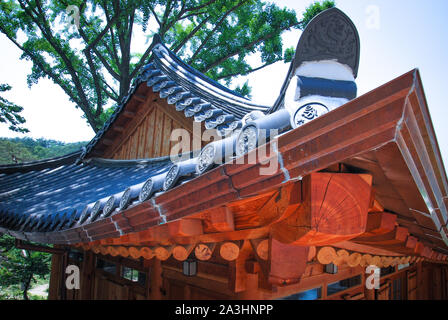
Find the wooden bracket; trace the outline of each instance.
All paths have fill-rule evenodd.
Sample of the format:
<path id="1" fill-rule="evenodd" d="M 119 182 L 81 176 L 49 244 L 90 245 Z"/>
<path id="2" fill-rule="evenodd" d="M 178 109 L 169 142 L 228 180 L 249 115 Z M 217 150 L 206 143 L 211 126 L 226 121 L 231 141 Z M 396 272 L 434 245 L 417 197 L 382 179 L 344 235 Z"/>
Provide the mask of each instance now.
<path id="1" fill-rule="evenodd" d="M 372 178 L 368 175 L 323 173 L 314 173 L 302 179 L 302 189 L 303 201 L 294 213 L 282 221 L 275 223 L 272 227 L 272 235 L 274 239 L 286 244 L 293 244 L 301 246 L 312 246 L 327 245 L 352 239 L 365 232 L 367 224 L 367 218 L 370 199 Z"/>

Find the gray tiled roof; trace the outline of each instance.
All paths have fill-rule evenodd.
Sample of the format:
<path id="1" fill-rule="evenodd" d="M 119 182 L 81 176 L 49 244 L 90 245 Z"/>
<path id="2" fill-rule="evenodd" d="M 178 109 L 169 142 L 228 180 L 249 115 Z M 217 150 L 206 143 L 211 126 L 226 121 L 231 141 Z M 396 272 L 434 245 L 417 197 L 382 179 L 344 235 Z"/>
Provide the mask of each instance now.
<path id="1" fill-rule="evenodd" d="M 198 122 L 205 121 L 208 128 L 216 128 L 222 136 L 242 126 L 241 120 L 248 112 L 257 111 L 267 112 L 270 107 L 256 104 L 225 87 L 184 63 L 162 43 L 160 37 L 156 34 L 153 40 L 153 49 L 150 63 L 144 67 L 140 75 L 136 78 L 127 95 L 119 105 L 103 127 L 86 147 L 80 159 L 86 157 L 120 114 L 140 84 L 144 83 L 154 91 L 159 93 L 160 97 L 164 99 L 178 111 L 184 113 L 186 117 L 191 117 Z"/>
<path id="2" fill-rule="evenodd" d="M 74 163 L 75 156 L 68 159 L 59 159 L 59 163 L 51 160 L 14 168 L 16 172 L 8 174 L 9 168 L 0 168 L 0 227 L 10 230 L 33 231 L 43 231 L 56 230 L 69 227 L 78 221 L 85 207 L 91 209 L 94 203 L 101 199 L 106 199 L 112 195 L 118 195 L 118 201 L 127 187 L 141 184 L 150 178 L 167 172 L 172 164 L 168 157 L 148 160 L 130 161 L 92 159 L 79 164 Z M 91 217 L 87 216 L 85 221 L 91 221 Z"/>

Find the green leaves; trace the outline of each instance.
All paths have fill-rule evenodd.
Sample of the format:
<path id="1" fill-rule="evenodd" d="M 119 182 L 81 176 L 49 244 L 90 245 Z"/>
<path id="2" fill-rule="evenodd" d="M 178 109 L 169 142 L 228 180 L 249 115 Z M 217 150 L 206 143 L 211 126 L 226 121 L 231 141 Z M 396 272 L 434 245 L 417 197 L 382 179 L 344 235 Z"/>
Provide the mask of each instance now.
<path id="1" fill-rule="evenodd" d="M 0 235 L 0 288 L 4 288 L 12 285 L 23 284 L 24 286 L 24 297 L 27 297 L 26 291 L 28 290 L 31 280 L 34 280 L 34 277 L 39 276 L 45 277 L 49 274 L 50 270 L 51 255 L 46 253 L 28 251 L 15 248 L 14 243 L 14 238 L 7 235 Z"/>
<path id="2" fill-rule="evenodd" d="M 9 130 L 24 133 L 29 132 L 29 130 L 21 126 L 23 124 L 27 121 L 19 114 L 23 111 L 23 107 L 17 105 L 11 102 L 0 96 L 0 123 L 5 123 L 9 126 Z M 4 84 L 0 84 L 0 92 L 8 91 L 12 89 L 10 85 Z"/>
<path id="3" fill-rule="evenodd" d="M 158 33 L 167 45 L 186 62 L 215 80 L 222 80 L 230 87 L 233 77 L 245 75 L 282 60 L 288 61 L 291 57 L 291 49 L 284 50 L 280 34 L 286 30 L 302 28 L 315 14 L 335 4 L 332 0 L 314 4 L 308 8 L 302 21 L 298 21 L 295 11 L 258 0 L 136 0 L 120 1 L 78 0 L 74 1 L 62 0 L 55 1 L 29 0 L 6 0 L 0 2 L 0 29 L 23 53 L 22 58 L 33 62 L 33 67 L 27 81 L 30 86 L 46 76 L 62 88 L 76 106 L 82 110 L 89 125 L 98 132 L 110 113 L 105 111 L 112 105 L 120 103 L 127 93 L 132 82 L 150 58 L 151 50 L 149 45 L 144 52 L 134 50 L 132 45 L 136 38 Z M 69 14 L 65 11 L 70 4 L 79 7 L 79 29 L 67 25 Z M 257 63 L 248 63 L 248 58 L 254 55 L 259 58 Z M 19 32 L 25 36 L 25 41 L 17 41 Z M 248 94 L 248 84 L 241 93 Z"/>
<path id="4" fill-rule="evenodd" d="M 331 0 L 326 0 L 322 2 L 317 2 L 310 5 L 306 10 L 303 16 L 303 18 L 300 24 L 300 28 L 303 30 L 314 17 L 321 12 L 325 10 L 330 8 L 335 7 L 335 1 Z"/>
<path id="5" fill-rule="evenodd" d="M 0 164 L 4 164 L 21 163 L 44 159 L 52 158 L 68 154 L 74 152 L 78 151 L 88 142 L 66 143 L 52 140 L 40 139 L 34 139 L 27 137 L 23 138 L 0 138 Z"/>

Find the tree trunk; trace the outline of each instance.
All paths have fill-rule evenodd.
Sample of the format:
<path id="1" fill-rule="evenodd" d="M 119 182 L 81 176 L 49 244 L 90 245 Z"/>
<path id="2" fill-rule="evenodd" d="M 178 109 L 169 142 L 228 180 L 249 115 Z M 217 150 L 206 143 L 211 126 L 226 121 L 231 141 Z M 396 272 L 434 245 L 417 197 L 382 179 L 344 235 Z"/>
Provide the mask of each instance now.
<path id="1" fill-rule="evenodd" d="M 29 289 L 32 278 L 32 274 L 26 281 L 24 284 L 23 295 L 24 300 L 29 300 L 28 294 L 27 292 Z"/>

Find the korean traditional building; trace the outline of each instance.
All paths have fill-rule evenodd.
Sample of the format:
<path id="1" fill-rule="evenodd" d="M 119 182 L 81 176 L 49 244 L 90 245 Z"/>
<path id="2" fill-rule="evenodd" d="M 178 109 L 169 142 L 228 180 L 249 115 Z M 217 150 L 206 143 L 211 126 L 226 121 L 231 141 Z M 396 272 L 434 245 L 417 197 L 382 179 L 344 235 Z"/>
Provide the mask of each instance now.
<path id="1" fill-rule="evenodd" d="M 274 105 L 258 105 L 223 86 L 187 65 L 169 50 L 156 34 L 150 62 L 134 81 L 129 93 L 100 131 L 82 151 L 50 160 L 0 167 L 0 231 L 16 238 L 18 247 L 53 252 L 49 299 L 286 299 L 363 300 L 448 299 L 448 183 L 419 72 L 413 70 L 358 98 L 356 85 L 360 56 L 359 35 L 352 21 L 340 10 L 332 8 L 316 16 L 303 32 L 284 83 Z M 74 265 L 80 269 L 80 288 L 66 287 L 67 267 Z M 376 269 L 380 272 L 377 286 L 367 286 Z M 173 139 L 173 132 L 182 132 L 181 137 Z M 203 139 L 206 134 L 215 136 L 214 140 Z M 30 246 L 27 241 L 43 244 Z M 186 147 L 178 148 L 181 139 Z"/>

